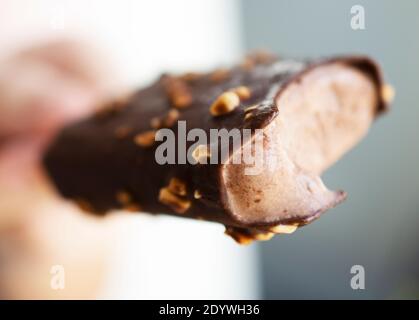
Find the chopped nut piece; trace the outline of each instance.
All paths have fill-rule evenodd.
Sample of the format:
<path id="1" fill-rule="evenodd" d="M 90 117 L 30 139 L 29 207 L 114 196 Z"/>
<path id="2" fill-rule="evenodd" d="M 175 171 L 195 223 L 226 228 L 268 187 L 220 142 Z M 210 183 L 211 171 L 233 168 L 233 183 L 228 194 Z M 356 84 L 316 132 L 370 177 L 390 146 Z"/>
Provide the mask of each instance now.
<path id="1" fill-rule="evenodd" d="M 142 147 L 149 147 L 153 145 L 155 141 L 155 137 L 156 131 L 154 130 L 150 130 L 136 135 L 134 138 L 134 142 L 138 145 Z"/>
<path id="2" fill-rule="evenodd" d="M 386 84 L 382 86 L 381 90 L 381 94 L 384 101 L 384 102 L 389 103 L 391 103 L 394 99 L 395 95 L 395 91 L 393 87 L 391 85 L 387 84 Z"/>
<path id="3" fill-rule="evenodd" d="M 271 226 L 270 231 L 274 233 L 279 233 L 290 234 L 294 232 L 298 227 L 298 225 L 278 225 L 276 226 L 272 227 Z"/>
<path id="4" fill-rule="evenodd" d="M 119 203 L 125 205 L 130 203 L 132 199 L 131 195 L 128 192 L 124 191 L 120 191 L 116 193 L 116 198 Z"/>
<path id="5" fill-rule="evenodd" d="M 223 92 L 225 93 L 221 94 L 211 106 L 210 111 L 213 116 L 218 116 L 226 114 L 231 112 L 236 108 L 238 107 L 240 103 L 240 99 L 238 95 L 236 93 L 232 92 Z"/>
<path id="6" fill-rule="evenodd" d="M 194 193 L 194 198 L 196 199 L 200 199 L 202 196 L 201 192 L 199 190 L 195 190 Z"/>
<path id="7" fill-rule="evenodd" d="M 167 76 L 163 81 L 166 91 L 173 106 L 180 109 L 185 108 L 191 105 L 193 99 L 189 88 L 185 81 L 181 80 L 180 78 L 176 78 L 171 76 Z"/>
<path id="8" fill-rule="evenodd" d="M 247 245 L 253 242 L 254 240 L 251 236 L 244 234 L 240 232 L 237 232 L 235 228 L 230 227 L 226 227 L 225 234 L 230 236 L 238 243 L 242 245 Z"/>
<path id="9" fill-rule="evenodd" d="M 253 117 L 253 113 L 252 112 L 249 112 L 245 113 L 245 115 L 244 119 L 247 120 Z"/>
<path id="10" fill-rule="evenodd" d="M 179 117 L 179 111 L 175 109 L 171 109 L 167 114 L 165 118 L 164 117 L 163 125 L 166 127 L 170 127 L 174 125 L 178 119 Z"/>
<path id="11" fill-rule="evenodd" d="M 150 126 L 154 129 L 160 129 L 162 126 L 162 122 L 160 118 L 156 117 L 155 117 L 150 120 Z"/>
<path id="12" fill-rule="evenodd" d="M 187 194 L 186 184 L 179 179 L 177 178 L 171 178 L 171 179 L 168 186 L 169 191 L 177 195 L 184 196 Z"/>
<path id="13" fill-rule="evenodd" d="M 201 164 L 207 164 L 208 158 L 212 157 L 211 156 L 211 153 L 208 146 L 206 145 L 198 145 L 192 152 L 192 156 L 195 160 L 196 161 Z"/>
<path id="14" fill-rule="evenodd" d="M 95 211 L 93 207 L 88 201 L 84 199 L 78 198 L 79 199 L 75 199 L 75 202 L 78 207 L 83 211 L 91 213 L 95 213 Z"/>
<path id="15" fill-rule="evenodd" d="M 247 113 L 254 110 L 258 108 L 258 105 L 257 104 L 246 108 L 244 111 L 246 113 Z"/>
<path id="16" fill-rule="evenodd" d="M 245 100 L 250 98 L 251 96 L 251 92 L 249 88 L 245 86 L 240 86 L 238 87 L 231 90 L 231 91 L 237 94 L 241 100 Z"/>
<path id="17" fill-rule="evenodd" d="M 242 245 L 247 245 L 251 244 L 254 240 L 254 239 L 248 237 L 237 235 L 239 236 L 232 236 L 234 240 L 238 243 Z"/>
<path id="18" fill-rule="evenodd" d="M 240 244 L 249 244 L 253 241 L 255 240 L 262 241 L 266 241 L 271 239 L 275 234 L 276 233 L 265 231 L 267 232 L 259 231 L 245 231 L 247 230 L 242 231 L 239 229 L 232 227 L 226 227 L 225 233 L 233 238 L 234 240 Z"/>
<path id="19" fill-rule="evenodd" d="M 125 126 L 121 126 L 115 129 L 115 135 L 118 139 L 122 139 L 127 137 L 130 133 L 132 130 L 132 128 Z"/>
<path id="20" fill-rule="evenodd" d="M 174 106 L 175 107 L 180 109 L 188 107 L 192 102 L 192 97 L 189 93 L 185 93 L 177 92 L 178 93 L 173 93 L 171 97 L 171 100 Z"/>
<path id="21" fill-rule="evenodd" d="M 137 205 L 139 204 L 130 203 L 132 204 L 125 205 L 123 209 L 130 212 L 137 212 L 141 211 L 141 206 Z"/>
<path id="22" fill-rule="evenodd" d="M 161 189 L 160 190 L 159 197 L 159 201 L 164 204 L 170 207 L 176 212 L 180 214 L 182 214 L 186 212 L 190 207 L 192 203 L 188 200 L 174 194 L 167 188 L 163 188 Z"/>
<path id="23" fill-rule="evenodd" d="M 150 122 L 151 127 L 155 129 L 167 128 L 171 127 L 175 124 L 179 117 L 179 111 L 175 109 L 171 109 L 165 116 L 161 118 L 157 117 L 152 118 Z"/>
<path id="24" fill-rule="evenodd" d="M 271 239 L 275 234 L 276 233 L 271 232 L 267 232 L 265 233 L 259 233 L 255 234 L 254 239 L 256 240 L 263 241 L 267 241 Z"/>
<path id="25" fill-rule="evenodd" d="M 230 76 L 230 72 L 229 70 L 224 68 L 220 68 L 211 73 L 210 77 L 211 81 L 218 82 L 220 82 L 229 78 Z"/>

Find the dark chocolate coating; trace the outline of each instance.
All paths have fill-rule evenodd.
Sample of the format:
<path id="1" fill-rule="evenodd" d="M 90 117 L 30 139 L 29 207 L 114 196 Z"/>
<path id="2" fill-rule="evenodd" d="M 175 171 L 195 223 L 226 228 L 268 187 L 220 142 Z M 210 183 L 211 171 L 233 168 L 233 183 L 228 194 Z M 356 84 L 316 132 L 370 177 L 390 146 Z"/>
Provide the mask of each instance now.
<path id="1" fill-rule="evenodd" d="M 173 106 L 167 92 L 166 83 L 170 76 L 163 75 L 160 79 L 148 87 L 137 92 L 125 101 L 103 113 L 74 124 L 62 130 L 47 152 L 44 159 L 45 166 L 57 188 L 64 197 L 88 202 L 97 214 L 124 207 L 118 200 L 116 195 L 122 190 L 130 195 L 130 203 L 141 206 L 142 211 L 153 213 L 164 213 L 219 222 L 242 231 L 255 232 L 266 230 L 270 226 L 280 223 L 295 223 L 303 225 L 320 216 L 320 211 L 296 221 L 271 221 L 269 225 L 262 223 L 244 224 L 233 217 L 226 203 L 221 184 L 222 164 L 210 164 L 158 165 L 155 160 L 155 151 L 159 142 L 155 142 L 150 148 L 142 147 L 134 143 L 134 137 L 138 134 L 152 129 L 150 125 L 153 118 L 164 116 Z M 226 77 L 214 81 L 212 74 L 204 74 L 190 79 L 178 77 L 191 93 L 192 101 L 188 107 L 179 109 L 179 120 L 186 120 L 187 130 L 194 128 L 204 129 L 208 135 L 211 128 L 239 128 L 262 129 L 279 114 L 274 101 L 291 82 L 298 81 L 304 73 L 317 66 L 337 62 L 355 67 L 370 77 L 376 85 L 378 101 L 376 108 L 377 115 L 386 109 L 386 105 L 381 96 L 382 80 L 380 70 L 372 60 L 366 57 L 350 56 L 312 61 L 275 60 L 257 64 L 251 67 L 238 66 L 230 69 Z M 221 93 L 238 86 L 247 86 L 253 94 L 231 113 L 217 117 L 212 116 L 208 108 Z M 176 213 L 173 209 L 158 200 L 160 189 L 168 185 L 173 176 L 185 183 L 187 190 L 185 198 L 191 202 L 190 208 L 183 214 Z M 259 106 L 250 119 L 244 119 L 244 109 L 255 104 Z M 122 138 L 114 134 L 122 127 L 127 129 L 126 135 Z M 194 190 L 198 190 L 202 196 L 198 199 L 194 198 Z M 187 148 L 194 142 L 187 142 Z"/>

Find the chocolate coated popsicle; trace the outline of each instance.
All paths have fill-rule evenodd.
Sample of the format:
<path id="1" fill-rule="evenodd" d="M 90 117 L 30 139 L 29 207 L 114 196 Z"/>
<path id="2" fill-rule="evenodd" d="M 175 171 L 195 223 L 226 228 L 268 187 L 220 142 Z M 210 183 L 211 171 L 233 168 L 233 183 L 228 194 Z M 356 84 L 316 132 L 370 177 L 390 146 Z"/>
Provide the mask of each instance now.
<path id="1" fill-rule="evenodd" d="M 276 233 L 288 233 L 316 219 L 324 212 L 345 199 L 344 191 L 329 191 L 320 178 L 321 174 L 365 136 L 373 120 L 386 109 L 393 93 L 390 86 L 384 85 L 379 67 L 368 57 L 350 56 L 308 61 L 275 58 L 271 55 L 258 53 L 247 57 L 238 65 L 230 69 L 218 69 L 209 73 L 188 73 L 181 75 L 162 75 L 156 82 L 125 99 L 112 102 L 96 115 L 63 129 L 45 155 L 45 166 L 53 181 L 63 196 L 75 200 L 90 211 L 99 214 L 115 209 L 160 213 L 218 222 L 226 225 L 226 232 L 240 243 L 269 239 Z"/>

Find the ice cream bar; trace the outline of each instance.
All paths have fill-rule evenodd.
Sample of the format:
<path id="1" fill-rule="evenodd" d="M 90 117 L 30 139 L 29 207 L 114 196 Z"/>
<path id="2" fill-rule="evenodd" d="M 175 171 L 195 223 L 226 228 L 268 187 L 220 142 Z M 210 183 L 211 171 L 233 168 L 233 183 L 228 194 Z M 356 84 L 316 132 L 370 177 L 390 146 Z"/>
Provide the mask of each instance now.
<path id="1" fill-rule="evenodd" d="M 126 98 L 114 101 L 89 118 L 64 128 L 49 148 L 44 159 L 45 166 L 52 180 L 62 195 L 77 202 L 84 208 L 99 215 L 115 209 L 167 214 L 222 223 L 226 226 L 226 232 L 240 243 L 270 239 L 275 233 L 290 233 L 318 218 L 322 213 L 345 200 L 346 192 L 329 190 L 321 180 L 322 173 L 365 136 L 373 120 L 386 109 L 393 94 L 391 87 L 383 83 L 380 69 L 374 61 L 365 56 L 347 56 L 313 60 L 279 59 L 265 53 L 257 53 L 248 56 L 236 66 L 228 69 L 223 68 L 204 73 L 188 73 L 180 75 L 164 74 L 156 82 Z"/>

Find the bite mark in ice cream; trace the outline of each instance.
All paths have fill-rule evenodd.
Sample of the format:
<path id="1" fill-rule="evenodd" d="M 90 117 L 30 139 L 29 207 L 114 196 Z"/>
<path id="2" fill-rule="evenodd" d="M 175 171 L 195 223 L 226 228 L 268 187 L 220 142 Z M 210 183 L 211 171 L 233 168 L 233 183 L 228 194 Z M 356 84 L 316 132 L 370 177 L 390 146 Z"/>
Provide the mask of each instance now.
<path id="1" fill-rule="evenodd" d="M 345 199 L 345 192 L 328 190 L 319 176 L 358 142 L 367 132 L 375 116 L 375 109 L 377 104 L 376 89 L 372 80 L 359 70 L 338 63 L 317 67 L 307 73 L 298 81 L 292 83 L 279 93 L 276 99 L 276 104 L 279 111 L 278 115 L 264 130 L 264 144 L 263 153 L 256 155 L 262 157 L 263 170 L 257 175 L 248 175 L 244 172 L 249 165 L 243 163 L 239 164 L 227 163 L 223 171 L 223 182 L 231 212 L 241 221 L 248 223 L 278 221 L 302 221 L 314 218 L 324 211 Z M 235 152 L 242 152 L 242 148 Z"/>

